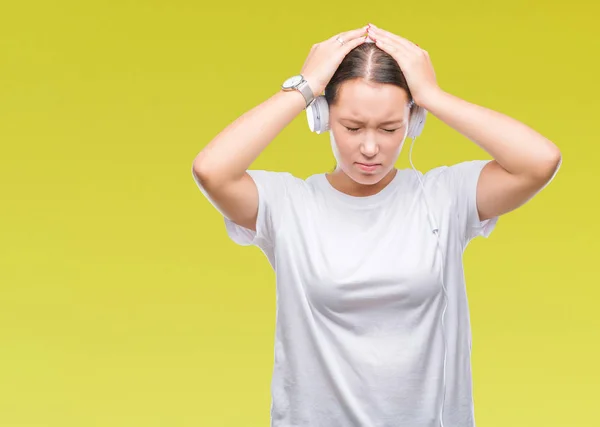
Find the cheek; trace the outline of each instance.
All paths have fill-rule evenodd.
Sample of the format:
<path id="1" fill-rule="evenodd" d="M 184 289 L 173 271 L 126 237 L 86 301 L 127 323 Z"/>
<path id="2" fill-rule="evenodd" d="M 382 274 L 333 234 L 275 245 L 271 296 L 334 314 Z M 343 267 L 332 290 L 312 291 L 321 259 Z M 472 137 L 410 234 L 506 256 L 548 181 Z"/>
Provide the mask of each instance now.
<path id="1" fill-rule="evenodd" d="M 342 163 L 343 159 L 347 159 L 348 157 L 352 155 L 353 147 L 351 141 L 344 137 L 340 138 L 341 137 L 335 138 L 334 134 L 330 130 L 330 139 L 332 151 L 338 163 Z"/>
<path id="2" fill-rule="evenodd" d="M 331 147 L 335 157 L 339 160 L 339 158 L 344 149 L 343 139 L 337 138 L 334 135 L 333 131 L 330 131 L 330 139 Z"/>
<path id="3" fill-rule="evenodd" d="M 398 157 L 402 149 L 404 139 L 403 139 L 399 142 L 396 141 L 390 149 L 389 151 L 391 156 Z"/>
<path id="4" fill-rule="evenodd" d="M 395 135 L 390 138 L 380 145 L 380 149 L 385 153 L 386 157 L 396 157 L 400 155 L 405 139 L 405 135 L 399 134 L 400 135 Z"/>

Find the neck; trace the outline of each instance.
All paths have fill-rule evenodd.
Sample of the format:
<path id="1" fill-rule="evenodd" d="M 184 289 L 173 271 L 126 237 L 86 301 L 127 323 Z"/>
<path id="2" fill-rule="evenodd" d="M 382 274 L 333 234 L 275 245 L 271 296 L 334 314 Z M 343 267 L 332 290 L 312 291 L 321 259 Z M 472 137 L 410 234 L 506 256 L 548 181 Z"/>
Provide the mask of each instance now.
<path id="1" fill-rule="evenodd" d="M 378 193 L 392 181 L 396 175 L 398 169 L 394 168 L 379 181 L 373 184 L 361 184 L 350 178 L 338 165 L 332 173 L 326 173 L 326 177 L 331 185 L 337 190 L 346 194 L 357 197 L 367 197 Z"/>

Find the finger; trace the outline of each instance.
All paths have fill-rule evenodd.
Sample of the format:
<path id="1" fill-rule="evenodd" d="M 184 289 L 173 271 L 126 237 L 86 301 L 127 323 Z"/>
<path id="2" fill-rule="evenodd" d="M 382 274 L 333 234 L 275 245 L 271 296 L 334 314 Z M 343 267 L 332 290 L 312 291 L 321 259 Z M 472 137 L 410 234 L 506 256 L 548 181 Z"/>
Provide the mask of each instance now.
<path id="1" fill-rule="evenodd" d="M 417 47 L 406 39 L 402 40 L 396 37 L 393 37 L 386 34 L 378 33 L 373 33 L 376 40 L 380 40 L 389 46 L 393 46 L 397 48 L 409 51 L 413 51 Z"/>
<path id="2" fill-rule="evenodd" d="M 344 56 L 348 54 L 351 50 L 362 44 L 366 41 L 366 37 L 364 36 L 360 36 L 362 37 L 355 38 L 347 42 L 346 42 L 342 45 L 337 41 L 333 42 L 338 46 L 334 48 L 335 50 L 341 52 Z"/>
<path id="3" fill-rule="evenodd" d="M 366 41 L 366 37 L 365 36 L 361 36 L 359 37 L 354 39 L 349 42 L 345 43 L 344 43 L 343 47 L 345 47 L 346 53 L 346 54 L 350 52 L 351 50 L 360 45 Z"/>
<path id="4" fill-rule="evenodd" d="M 399 63 L 403 63 L 407 60 L 413 55 L 409 50 L 395 42 L 388 39 L 384 40 L 380 38 L 375 41 L 375 42 L 378 47 L 386 52 L 395 58 Z"/>
<path id="5" fill-rule="evenodd" d="M 357 38 L 363 37 L 366 33 L 366 32 L 368 25 L 363 27 L 338 34 L 332 37 L 331 40 L 336 40 L 339 36 L 344 42 L 348 42 Z"/>
<path id="6" fill-rule="evenodd" d="M 393 54 L 399 54 L 403 56 L 410 53 L 410 49 L 408 49 L 404 46 L 396 41 L 391 39 L 388 37 L 379 35 L 381 36 L 376 37 L 375 40 L 376 45 L 388 53 Z"/>
<path id="7" fill-rule="evenodd" d="M 396 40 L 391 39 L 386 37 L 380 37 L 375 40 L 376 45 L 388 53 L 399 58 L 404 59 L 415 55 L 415 53 L 412 49 L 408 48 L 404 45 Z"/>
<path id="8" fill-rule="evenodd" d="M 416 46 L 412 42 L 407 39 L 383 29 L 376 27 L 372 25 L 369 29 L 373 31 L 376 35 L 379 34 L 380 36 L 389 38 L 405 44 L 408 46 Z"/>
<path id="9" fill-rule="evenodd" d="M 409 49 L 413 49 L 415 48 L 420 49 L 415 44 L 407 39 L 390 32 L 371 25 L 368 32 L 372 32 L 375 38 L 383 38 L 395 41 L 399 43 L 403 46 Z"/>
<path id="10" fill-rule="evenodd" d="M 415 54 L 405 47 L 400 45 L 395 41 L 387 39 L 382 39 L 380 38 L 375 41 L 377 47 L 378 47 L 387 53 L 395 59 L 402 69 L 405 64 L 410 63 Z"/>

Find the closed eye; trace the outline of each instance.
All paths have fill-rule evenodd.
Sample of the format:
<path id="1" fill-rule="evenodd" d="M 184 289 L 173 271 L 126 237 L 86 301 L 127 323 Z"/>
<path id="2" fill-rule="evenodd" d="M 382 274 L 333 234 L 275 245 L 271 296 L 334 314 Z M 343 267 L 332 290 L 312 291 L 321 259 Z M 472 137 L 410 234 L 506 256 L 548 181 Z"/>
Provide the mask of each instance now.
<path id="1" fill-rule="evenodd" d="M 392 133 L 393 133 L 399 129 L 401 128 L 397 128 L 395 129 L 381 129 L 384 130 L 385 132 Z M 358 128 L 350 128 L 345 126 L 348 131 L 352 132 L 356 132 L 360 129 Z"/>

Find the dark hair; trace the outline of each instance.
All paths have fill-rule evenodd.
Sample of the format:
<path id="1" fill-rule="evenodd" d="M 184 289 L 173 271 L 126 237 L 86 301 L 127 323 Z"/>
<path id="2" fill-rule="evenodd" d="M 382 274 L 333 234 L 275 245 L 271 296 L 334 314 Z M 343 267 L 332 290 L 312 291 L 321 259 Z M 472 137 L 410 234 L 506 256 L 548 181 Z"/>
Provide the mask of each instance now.
<path id="1" fill-rule="evenodd" d="M 393 57 L 373 43 L 364 42 L 350 51 L 341 62 L 338 68 L 326 86 L 324 95 L 328 105 L 334 105 L 337 101 L 339 93 L 340 87 L 343 83 L 350 80 L 362 78 L 370 82 L 396 85 L 407 92 L 409 103 L 413 104 L 414 101 L 404 75 L 397 62 Z M 332 173 L 337 168 L 337 164 L 332 168 Z"/>
<path id="2" fill-rule="evenodd" d="M 411 103 L 413 99 L 404 75 L 395 59 L 373 43 L 365 42 L 350 51 L 343 60 L 325 88 L 325 97 L 329 105 L 334 105 L 337 101 L 341 84 L 346 81 L 361 78 L 371 82 L 385 84 L 393 84 L 405 90 Z"/>

